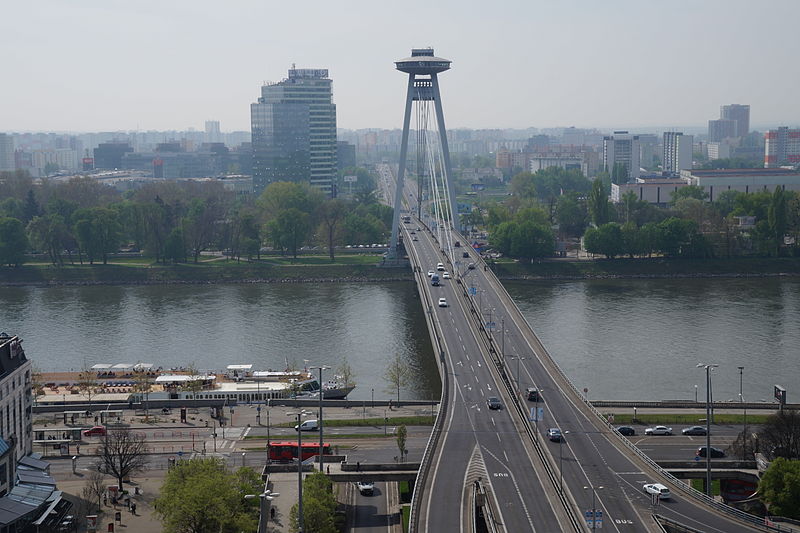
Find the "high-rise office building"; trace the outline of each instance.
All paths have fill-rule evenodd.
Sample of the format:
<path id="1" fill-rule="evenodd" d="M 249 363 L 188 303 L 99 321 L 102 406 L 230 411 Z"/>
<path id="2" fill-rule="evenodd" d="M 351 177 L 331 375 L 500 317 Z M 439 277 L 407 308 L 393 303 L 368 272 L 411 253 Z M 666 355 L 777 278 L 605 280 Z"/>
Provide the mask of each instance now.
<path id="1" fill-rule="evenodd" d="M 750 105 L 732 104 L 728 105 L 722 105 L 720 108 L 720 118 L 726 120 L 732 120 L 736 121 L 736 128 L 735 137 L 743 137 L 747 136 L 749 132 L 750 112 Z"/>
<path id="2" fill-rule="evenodd" d="M 688 170 L 692 169 L 693 140 L 693 135 L 685 135 L 681 132 L 664 132 L 663 137 L 663 157 L 662 162 L 664 171 L 677 173 L 681 170 Z"/>
<path id="3" fill-rule="evenodd" d="M 14 150 L 14 140 L 12 136 L 4 133 L 0 133 L 0 171 L 12 171 L 16 169 Z"/>
<path id="4" fill-rule="evenodd" d="M 790 129 L 787 127 L 781 127 L 776 130 L 769 130 L 765 135 L 765 149 L 764 168 L 774 168 L 786 165 L 800 165 L 800 129 Z"/>
<path id="5" fill-rule="evenodd" d="M 621 164 L 626 167 L 627 181 L 633 181 L 641 175 L 640 164 L 640 154 L 639 137 L 636 135 L 632 135 L 625 131 L 615 131 L 613 135 L 604 137 L 603 142 L 603 162 L 604 166 L 609 173 L 612 173 L 616 164 Z"/>
<path id="6" fill-rule="evenodd" d="M 336 132 L 336 108 L 332 98 L 332 81 L 328 76 L 328 69 L 301 69 L 291 68 L 288 73 L 288 78 L 276 83 L 263 85 L 258 103 L 251 104 L 251 116 L 254 192 L 259 195 L 266 186 L 275 181 L 306 182 L 330 195 L 336 170 L 337 139 Z"/>
<path id="7" fill-rule="evenodd" d="M 737 121 L 728 119 L 708 120 L 708 142 L 721 142 L 728 138 L 737 138 Z"/>

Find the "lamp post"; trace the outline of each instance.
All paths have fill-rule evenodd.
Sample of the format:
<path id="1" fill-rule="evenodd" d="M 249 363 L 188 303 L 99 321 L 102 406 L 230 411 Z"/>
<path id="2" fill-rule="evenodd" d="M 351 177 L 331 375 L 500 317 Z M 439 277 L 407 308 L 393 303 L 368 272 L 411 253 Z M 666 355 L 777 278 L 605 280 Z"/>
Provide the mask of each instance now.
<path id="1" fill-rule="evenodd" d="M 257 532 L 260 533 L 266 533 L 268 520 L 266 506 L 266 501 L 271 501 L 276 497 L 280 496 L 280 494 L 267 489 L 265 484 L 264 491 L 260 494 L 255 495 L 253 494 L 248 494 L 244 495 L 244 499 L 250 499 L 258 497 L 260 499 L 259 514 L 259 522 Z"/>
<path id="2" fill-rule="evenodd" d="M 559 440 L 559 449 L 560 453 L 559 464 L 559 479 L 560 491 L 563 495 L 563 444 L 566 434 L 569 434 L 569 431 L 564 431 L 561 436 Z"/>
<path id="3" fill-rule="evenodd" d="M 698 400 L 698 385 L 695 384 L 694 386 L 695 402 L 696 404 Z"/>
<path id="4" fill-rule="evenodd" d="M 324 467 L 323 464 L 323 404 L 323 379 L 322 377 L 323 371 L 332 368 L 328 366 L 318 366 L 311 369 L 319 369 L 319 414 L 318 418 L 319 428 L 319 460 L 320 472 L 323 472 Z"/>
<path id="5" fill-rule="evenodd" d="M 303 480 L 302 469 L 303 464 L 302 457 L 302 437 L 301 418 L 309 414 L 306 410 L 301 410 L 299 411 L 287 413 L 287 416 L 295 416 L 297 420 L 298 444 L 298 525 L 298 533 L 303 533 L 304 524 L 303 515 L 303 489 L 302 484 Z"/>
<path id="6" fill-rule="evenodd" d="M 591 529 L 592 531 L 596 530 L 597 515 L 597 511 L 595 503 L 596 503 L 596 491 L 605 488 L 602 486 L 595 487 L 593 486 L 583 486 L 584 490 L 591 490 L 592 496 L 592 525 Z"/>
<path id="7" fill-rule="evenodd" d="M 747 413 L 746 406 L 743 395 L 743 372 L 744 366 L 738 366 L 740 377 L 740 387 L 739 398 L 742 405 L 743 411 L 743 441 L 742 445 L 743 449 L 743 459 L 746 459 L 747 435 Z"/>
<path id="8" fill-rule="evenodd" d="M 698 363 L 696 368 L 704 368 L 706 373 L 707 396 L 706 403 L 706 480 L 706 494 L 711 497 L 711 452 L 710 437 L 711 433 L 710 429 L 711 419 L 711 380 L 710 373 L 711 369 L 720 366 L 716 364 L 710 364 Z"/>

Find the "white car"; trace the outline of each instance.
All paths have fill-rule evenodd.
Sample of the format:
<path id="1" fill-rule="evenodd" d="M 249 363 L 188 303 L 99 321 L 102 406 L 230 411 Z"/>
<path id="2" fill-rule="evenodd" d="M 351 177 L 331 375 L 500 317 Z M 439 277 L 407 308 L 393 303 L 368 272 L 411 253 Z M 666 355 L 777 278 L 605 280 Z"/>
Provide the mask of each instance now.
<path id="1" fill-rule="evenodd" d="M 374 489 L 374 483 L 370 481 L 360 481 L 355 484 L 362 495 L 370 496 L 373 495 Z"/>
<path id="2" fill-rule="evenodd" d="M 440 271 L 445 271 L 443 263 L 442 264 L 441 262 L 437 264 L 437 270 Z"/>
<path id="3" fill-rule="evenodd" d="M 443 279 L 451 279 L 449 272 L 445 271 L 444 271 L 442 275 Z"/>
<path id="4" fill-rule="evenodd" d="M 434 275 L 434 271 L 433 270 L 429 270 L 427 273 L 427 275 L 429 278 L 433 276 Z"/>
<path id="5" fill-rule="evenodd" d="M 645 435 L 673 435 L 673 429 L 665 426 L 656 426 L 652 428 L 645 428 Z"/>
<path id="6" fill-rule="evenodd" d="M 668 488 L 662 484 L 658 483 L 648 484 L 643 485 L 643 490 L 647 493 L 651 495 L 656 494 L 659 496 L 659 499 L 667 499 L 671 498 L 671 494 Z"/>
<path id="7" fill-rule="evenodd" d="M 448 305 L 446 300 L 447 299 L 443 297 L 438 299 L 438 306 L 441 307 L 448 307 Z"/>

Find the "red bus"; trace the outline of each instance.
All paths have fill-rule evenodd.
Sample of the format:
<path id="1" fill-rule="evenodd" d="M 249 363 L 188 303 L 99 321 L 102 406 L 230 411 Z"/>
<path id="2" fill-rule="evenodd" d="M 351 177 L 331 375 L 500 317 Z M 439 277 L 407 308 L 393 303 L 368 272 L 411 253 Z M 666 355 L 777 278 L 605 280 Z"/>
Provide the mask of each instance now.
<path id="1" fill-rule="evenodd" d="M 267 444 L 268 456 L 271 461 L 291 461 L 297 458 L 298 446 L 297 441 L 281 441 L 279 442 L 271 442 Z M 301 460 L 304 461 L 311 457 L 319 455 L 319 443 L 311 442 L 302 442 L 302 456 Z M 328 443 L 323 443 L 323 455 L 332 455 L 331 445 Z"/>

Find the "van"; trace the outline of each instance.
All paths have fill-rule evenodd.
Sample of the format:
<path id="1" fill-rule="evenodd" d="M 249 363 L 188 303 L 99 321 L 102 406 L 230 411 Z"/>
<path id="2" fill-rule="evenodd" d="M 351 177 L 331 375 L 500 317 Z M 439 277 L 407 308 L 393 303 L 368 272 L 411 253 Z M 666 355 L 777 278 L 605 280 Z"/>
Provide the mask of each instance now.
<path id="1" fill-rule="evenodd" d="M 295 425 L 294 429 L 302 431 L 315 431 L 319 429 L 318 423 L 318 419 L 311 419 L 302 422 L 299 426 Z"/>
<path id="2" fill-rule="evenodd" d="M 439 286 L 440 284 L 440 279 L 438 275 L 437 274 L 433 274 L 431 277 L 431 285 L 434 286 Z"/>

